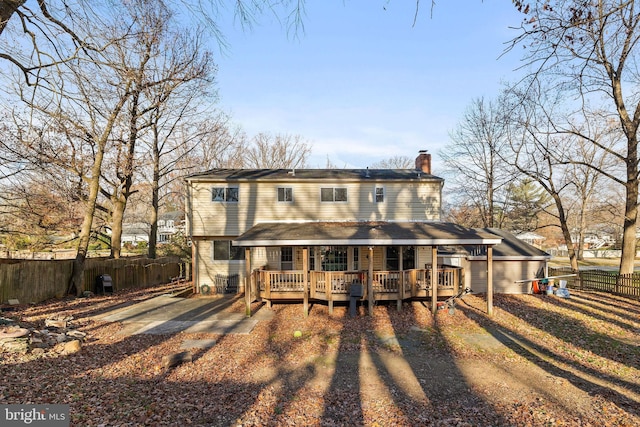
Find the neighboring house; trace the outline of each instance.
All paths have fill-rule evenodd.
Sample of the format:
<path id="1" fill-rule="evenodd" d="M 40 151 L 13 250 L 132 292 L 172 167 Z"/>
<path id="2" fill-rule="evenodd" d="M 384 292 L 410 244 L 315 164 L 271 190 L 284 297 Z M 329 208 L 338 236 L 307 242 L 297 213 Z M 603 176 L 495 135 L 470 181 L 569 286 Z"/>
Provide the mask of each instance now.
<path id="1" fill-rule="evenodd" d="M 529 244 L 538 248 L 541 248 L 543 243 L 546 238 L 543 236 L 533 232 L 524 232 L 516 235 L 517 238 Z"/>
<path id="2" fill-rule="evenodd" d="M 130 244 L 135 245 L 141 242 L 148 243 L 149 239 L 150 228 L 149 224 L 140 222 L 141 223 L 124 223 L 122 227 L 121 244 Z"/>
<path id="3" fill-rule="evenodd" d="M 169 212 L 159 215 L 157 235 L 157 243 L 167 243 L 173 235 L 179 231 L 184 231 L 184 214 L 177 211 L 175 212 Z M 137 223 L 124 223 L 123 226 L 122 239 L 121 237 L 122 244 L 129 243 L 135 245 L 140 242 L 149 243 L 150 224 L 142 222 Z"/>
<path id="4" fill-rule="evenodd" d="M 255 297 L 265 299 L 269 305 L 273 300 L 303 300 L 306 308 L 309 299 L 327 302 L 331 311 L 334 301 L 348 301 L 351 294 L 360 295 L 361 291 L 371 304 L 374 300 L 397 300 L 399 308 L 403 300 L 414 298 L 430 298 L 435 311 L 438 297 L 456 295 L 466 284 L 464 267 L 443 264 L 438 249 L 447 246 L 477 247 L 484 251 L 484 272 L 493 268 L 493 249 L 503 241 L 503 237 L 487 230 L 476 230 L 440 221 L 443 179 L 431 174 L 431 155 L 421 150 L 416 160 L 416 169 L 246 169 L 217 169 L 187 177 L 187 233 L 192 239 L 193 278 L 196 291 L 205 293 L 226 290 L 237 281 L 242 292 L 248 283 L 252 292 L 245 292 L 248 302 Z M 484 289 L 493 294 L 493 275 L 484 275 Z M 512 280 L 523 279 L 524 270 Z M 491 311 L 491 298 L 487 298 L 488 311 Z"/>
<path id="5" fill-rule="evenodd" d="M 183 212 L 175 211 L 161 214 L 158 220 L 157 243 L 165 243 L 169 241 L 173 235 L 180 231 L 184 231 L 185 224 Z"/>

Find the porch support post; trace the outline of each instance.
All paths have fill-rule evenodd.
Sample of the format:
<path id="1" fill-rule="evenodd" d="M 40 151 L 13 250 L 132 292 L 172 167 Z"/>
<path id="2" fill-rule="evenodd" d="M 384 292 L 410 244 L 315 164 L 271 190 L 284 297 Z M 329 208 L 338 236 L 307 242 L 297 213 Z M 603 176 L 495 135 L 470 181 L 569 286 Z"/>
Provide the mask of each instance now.
<path id="1" fill-rule="evenodd" d="M 308 263 L 308 247 L 303 247 L 303 280 L 304 284 L 303 297 L 303 302 L 304 316 L 307 317 L 309 312 L 309 283 L 308 278 L 309 280 Z"/>
<path id="2" fill-rule="evenodd" d="M 493 258 L 493 247 L 487 244 L 487 313 L 489 316 L 493 315 L 493 270 L 492 266 Z"/>
<path id="3" fill-rule="evenodd" d="M 198 246 L 201 241 L 194 239 L 191 246 L 192 250 L 192 269 L 193 291 L 196 294 L 200 293 L 199 282 L 199 276 L 198 272 L 199 268 L 198 255 Z"/>
<path id="4" fill-rule="evenodd" d="M 251 317 L 251 301 L 252 303 L 251 294 L 251 250 L 248 246 L 245 250 L 245 283 L 244 287 L 245 295 L 245 311 L 247 317 Z"/>
<path id="5" fill-rule="evenodd" d="M 373 282 L 373 247 L 368 247 L 368 266 L 367 289 L 368 307 L 369 315 L 372 316 L 374 315 L 374 305 Z"/>
<path id="6" fill-rule="evenodd" d="M 404 295 L 404 279 L 403 256 L 403 246 L 399 246 L 399 273 L 397 294 L 397 311 L 401 311 L 402 307 L 402 303 Z"/>
<path id="7" fill-rule="evenodd" d="M 432 246 L 432 258 L 431 277 L 430 284 L 431 282 L 432 300 L 432 305 L 431 309 L 433 314 L 435 315 L 437 311 L 437 304 L 438 282 L 438 277 L 439 277 L 437 269 L 437 246 Z"/>

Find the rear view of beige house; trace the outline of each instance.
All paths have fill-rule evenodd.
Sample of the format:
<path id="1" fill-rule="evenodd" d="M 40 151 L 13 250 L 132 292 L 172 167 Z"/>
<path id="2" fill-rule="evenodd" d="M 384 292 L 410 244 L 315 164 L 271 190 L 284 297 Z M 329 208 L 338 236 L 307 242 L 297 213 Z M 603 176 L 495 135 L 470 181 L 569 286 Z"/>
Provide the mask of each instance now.
<path id="1" fill-rule="evenodd" d="M 455 265 L 446 263 L 444 248 L 458 247 L 484 254 L 472 264 L 484 273 L 473 279 L 482 281 L 481 287 L 487 294 L 487 310 L 492 311 L 493 277 L 511 273 L 495 272 L 493 250 L 502 243 L 504 237 L 488 230 L 478 230 L 440 221 L 443 179 L 431 174 L 431 155 L 422 150 L 416 159 L 416 169 L 218 169 L 188 177 L 187 230 L 192 242 L 193 279 L 196 293 L 245 292 L 247 303 L 259 297 L 268 304 L 280 300 L 302 300 L 306 311 L 309 301 L 325 301 L 331 311 L 335 301 L 347 301 L 352 297 L 362 297 L 371 303 L 381 300 L 396 300 L 399 308 L 405 299 L 429 298 L 435 311 L 438 298 L 454 295 L 470 283 L 471 264 L 459 262 Z M 522 279 L 530 270 L 521 266 L 506 282 Z"/>

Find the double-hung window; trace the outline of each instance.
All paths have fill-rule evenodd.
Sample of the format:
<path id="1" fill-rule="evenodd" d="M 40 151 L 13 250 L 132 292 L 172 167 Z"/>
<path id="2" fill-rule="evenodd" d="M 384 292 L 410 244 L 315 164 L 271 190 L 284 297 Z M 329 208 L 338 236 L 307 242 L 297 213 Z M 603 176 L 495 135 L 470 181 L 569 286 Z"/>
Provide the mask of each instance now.
<path id="1" fill-rule="evenodd" d="M 244 254 L 245 253 L 244 248 L 235 246 L 232 245 L 230 240 L 213 240 L 213 260 L 220 261 L 237 261 L 245 259 Z"/>
<path id="2" fill-rule="evenodd" d="M 212 187 L 212 201 L 219 202 L 239 202 L 239 191 L 238 187 Z"/>
<path id="3" fill-rule="evenodd" d="M 383 203 L 384 201 L 385 196 L 384 187 L 376 187 L 375 190 L 375 202 L 378 203 Z"/>
<path id="4" fill-rule="evenodd" d="M 278 187 L 277 190 L 277 198 L 278 202 L 292 202 L 293 200 L 293 195 L 292 188 L 290 187 Z"/>
<path id="5" fill-rule="evenodd" d="M 339 187 L 322 187 L 321 190 L 321 202 L 347 202 L 347 188 Z"/>

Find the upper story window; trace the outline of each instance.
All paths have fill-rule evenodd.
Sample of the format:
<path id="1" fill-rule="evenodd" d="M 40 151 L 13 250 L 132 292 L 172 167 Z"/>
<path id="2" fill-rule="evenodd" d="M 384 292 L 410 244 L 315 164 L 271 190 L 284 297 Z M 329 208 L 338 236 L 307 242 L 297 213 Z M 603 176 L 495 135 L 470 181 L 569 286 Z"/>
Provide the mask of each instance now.
<path id="1" fill-rule="evenodd" d="M 376 187 L 375 190 L 375 202 L 378 203 L 383 203 L 384 201 L 385 196 L 385 192 L 383 187 Z"/>
<path id="2" fill-rule="evenodd" d="M 167 220 L 166 225 L 169 228 L 173 228 L 174 226 L 174 221 L 172 220 Z"/>
<path id="3" fill-rule="evenodd" d="M 293 200 L 293 192 L 291 187 L 278 187 L 277 192 L 277 198 L 278 202 L 292 202 Z"/>
<path id="4" fill-rule="evenodd" d="M 212 201 L 227 202 L 238 202 L 239 198 L 239 191 L 238 187 L 212 187 Z"/>
<path id="5" fill-rule="evenodd" d="M 321 190 L 321 202 L 347 202 L 347 188 L 322 187 Z"/>

